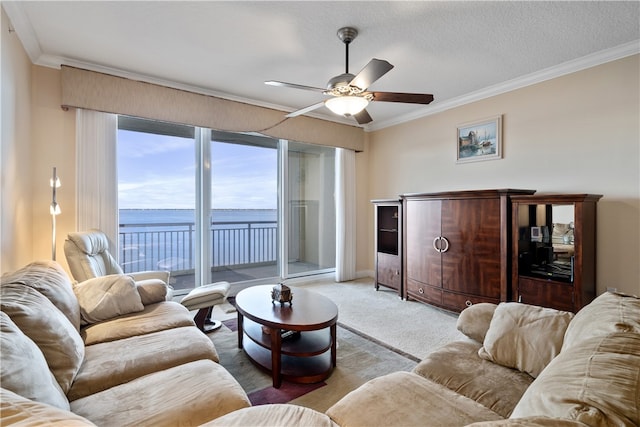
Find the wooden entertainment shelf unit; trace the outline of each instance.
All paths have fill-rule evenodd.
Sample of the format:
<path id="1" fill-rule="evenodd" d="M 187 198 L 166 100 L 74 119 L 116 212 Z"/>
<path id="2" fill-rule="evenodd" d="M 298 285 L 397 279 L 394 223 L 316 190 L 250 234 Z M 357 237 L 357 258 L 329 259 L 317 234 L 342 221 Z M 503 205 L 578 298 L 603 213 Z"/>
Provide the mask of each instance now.
<path id="1" fill-rule="evenodd" d="M 471 305 L 482 302 L 496 303 L 512 301 L 576 312 L 596 296 L 596 217 L 597 203 L 602 194 L 535 194 L 536 190 L 516 189 L 496 189 L 405 194 L 396 199 L 372 200 L 375 212 L 375 289 L 383 286 L 396 290 L 402 298 L 434 305 L 457 313 Z"/>
<path id="2" fill-rule="evenodd" d="M 405 298 L 435 305 L 458 313 L 468 306 L 481 302 L 497 303 L 511 300 L 511 274 L 512 244 L 511 197 L 518 195 L 532 195 L 536 190 L 499 189 L 495 190 L 463 191 L 402 195 L 403 213 L 404 294 Z"/>

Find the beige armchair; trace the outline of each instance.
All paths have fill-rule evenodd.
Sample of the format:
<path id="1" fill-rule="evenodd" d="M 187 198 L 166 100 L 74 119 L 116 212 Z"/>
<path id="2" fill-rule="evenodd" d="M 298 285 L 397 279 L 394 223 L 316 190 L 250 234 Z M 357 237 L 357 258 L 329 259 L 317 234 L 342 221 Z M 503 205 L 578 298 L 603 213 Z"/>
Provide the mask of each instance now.
<path id="1" fill-rule="evenodd" d="M 64 245 L 64 251 L 71 273 L 76 281 L 81 282 L 92 278 L 115 274 L 125 274 L 110 253 L 108 239 L 102 231 L 93 229 L 88 231 L 69 233 Z M 165 286 L 167 301 L 173 298 L 173 289 L 169 284 L 170 273 L 166 271 L 143 271 L 132 273 L 125 273 L 135 281 L 144 305 L 147 295 L 150 303 L 153 299 L 152 295 L 157 295 L 160 286 Z"/>

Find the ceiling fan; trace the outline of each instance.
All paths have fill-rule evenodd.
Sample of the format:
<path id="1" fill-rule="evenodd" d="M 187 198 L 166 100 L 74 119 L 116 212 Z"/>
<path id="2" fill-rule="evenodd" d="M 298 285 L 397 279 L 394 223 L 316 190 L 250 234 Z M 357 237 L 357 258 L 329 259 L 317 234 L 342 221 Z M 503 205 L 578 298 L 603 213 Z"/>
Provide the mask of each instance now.
<path id="1" fill-rule="evenodd" d="M 338 30 L 337 36 L 345 44 L 346 58 L 345 73 L 334 77 L 329 80 L 325 89 L 321 88 L 277 81 L 265 81 L 265 84 L 319 92 L 331 98 L 287 114 L 286 117 L 294 117 L 305 114 L 318 108 L 325 106 L 338 115 L 353 116 L 359 124 L 367 124 L 373 120 L 365 108 L 372 101 L 424 104 L 428 104 L 433 101 L 433 94 L 423 94 L 368 91 L 368 87 L 394 67 L 388 61 L 373 58 L 356 76 L 349 73 L 349 45 L 358 35 L 357 29 L 350 27 L 343 27 Z"/>

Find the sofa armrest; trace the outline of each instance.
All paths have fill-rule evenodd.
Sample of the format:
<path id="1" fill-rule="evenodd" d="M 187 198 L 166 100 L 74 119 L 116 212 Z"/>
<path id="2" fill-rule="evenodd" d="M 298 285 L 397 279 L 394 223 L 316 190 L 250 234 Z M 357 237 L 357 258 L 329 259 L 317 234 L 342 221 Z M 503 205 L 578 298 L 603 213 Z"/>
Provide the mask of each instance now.
<path id="1" fill-rule="evenodd" d="M 172 299 L 173 293 L 171 287 L 161 280 L 155 279 L 145 279 L 147 280 L 136 281 L 136 287 L 141 298 L 142 303 L 146 306 L 152 304 Z"/>
<path id="2" fill-rule="evenodd" d="M 137 282 L 145 280 L 154 279 L 160 280 L 169 285 L 170 273 L 171 272 L 159 270 L 155 271 L 150 270 L 148 271 L 143 271 L 131 273 L 127 273 L 125 274 L 131 277 Z"/>
<path id="3" fill-rule="evenodd" d="M 143 271 L 131 273 L 127 273 L 136 283 L 142 299 L 144 306 L 166 300 L 171 301 L 173 298 L 173 287 L 169 284 L 170 276 L 170 272 L 158 270 L 154 271 L 149 270 L 147 271 Z"/>
<path id="4" fill-rule="evenodd" d="M 486 334 L 489 329 L 490 324 L 497 306 L 496 304 L 488 303 L 480 303 L 469 306 L 460 313 L 457 322 L 456 328 L 468 337 L 479 343 L 483 343 Z"/>

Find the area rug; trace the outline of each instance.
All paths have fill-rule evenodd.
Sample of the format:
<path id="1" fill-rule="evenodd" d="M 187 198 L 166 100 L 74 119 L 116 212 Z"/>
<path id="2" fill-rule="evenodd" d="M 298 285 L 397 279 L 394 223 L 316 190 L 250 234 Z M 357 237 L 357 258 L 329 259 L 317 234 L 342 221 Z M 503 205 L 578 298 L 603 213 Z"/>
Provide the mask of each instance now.
<path id="1" fill-rule="evenodd" d="M 219 354 L 220 362 L 238 381 L 248 395 L 253 405 L 273 403 L 293 403 L 323 412 L 345 395 L 370 379 L 396 371 L 411 371 L 417 363 L 418 359 L 405 353 L 340 324 L 337 329 L 337 365 L 330 377 L 323 382 L 315 384 L 298 384 L 285 381 L 279 389 L 273 388 L 271 376 L 254 366 L 237 344 L 236 319 L 227 319 L 219 330 L 209 334 Z"/>

